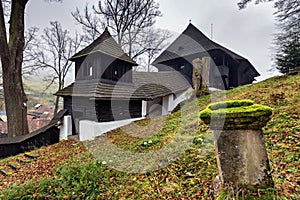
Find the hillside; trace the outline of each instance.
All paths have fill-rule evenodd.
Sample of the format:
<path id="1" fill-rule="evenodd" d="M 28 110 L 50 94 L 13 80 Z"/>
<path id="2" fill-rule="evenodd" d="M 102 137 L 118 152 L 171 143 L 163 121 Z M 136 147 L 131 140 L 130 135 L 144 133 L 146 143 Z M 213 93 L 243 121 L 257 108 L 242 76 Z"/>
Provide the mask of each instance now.
<path id="1" fill-rule="evenodd" d="M 139 121 L 124 128 L 110 132 L 91 143 L 85 143 L 66 141 L 51 146 L 38 149 L 33 152 L 41 156 L 34 160 L 21 166 L 22 171 L 14 173 L 10 176 L 0 175 L 0 189 L 0 199 L 148 199 L 212 199 L 213 193 L 212 181 L 218 172 L 215 159 L 212 136 L 206 126 L 198 118 L 198 112 L 207 106 L 211 101 L 210 96 L 205 96 L 191 102 L 187 102 L 183 109 L 164 117 Z M 300 101 L 300 75 L 275 77 L 262 82 L 237 88 L 227 92 L 226 99 L 251 99 L 258 103 L 275 108 L 272 118 L 264 129 L 264 134 L 271 166 L 275 187 L 266 190 L 252 191 L 247 191 L 235 185 L 227 194 L 228 200 L 235 196 L 245 197 L 245 199 L 299 199 L 300 193 Z M 178 159 L 173 159 L 171 154 L 162 164 L 170 164 L 165 167 L 160 168 L 145 158 L 143 167 L 149 170 L 157 167 L 155 171 L 139 173 L 133 173 L 138 167 L 132 162 L 134 158 L 129 156 L 126 159 L 126 166 L 112 155 L 105 151 L 108 160 L 97 160 L 90 154 L 98 155 L 102 154 L 101 147 L 105 148 L 105 138 L 117 147 L 131 153 L 153 153 L 167 146 L 170 150 L 180 155 Z M 15 157 L 8 158 L 0 161 L 0 166 L 13 162 L 23 154 Z M 118 168 L 127 169 L 127 173 L 112 169 L 108 166 Z M 188 146 L 180 146 L 180 141 L 190 141 Z M 176 151 L 187 148 L 184 152 Z M 85 151 L 87 146 L 90 151 Z M 159 157 L 159 154 L 153 154 Z"/>

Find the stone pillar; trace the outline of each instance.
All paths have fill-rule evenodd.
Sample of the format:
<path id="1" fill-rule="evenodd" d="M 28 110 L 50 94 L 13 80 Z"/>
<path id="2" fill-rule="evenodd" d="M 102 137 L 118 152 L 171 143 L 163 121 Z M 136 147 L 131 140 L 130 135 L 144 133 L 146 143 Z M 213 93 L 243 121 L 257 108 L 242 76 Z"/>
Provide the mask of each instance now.
<path id="1" fill-rule="evenodd" d="M 203 57 L 202 60 L 202 83 L 206 86 L 208 87 L 209 86 L 210 66 L 210 57 Z"/>
<path id="2" fill-rule="evenodd" d="M 230 184 L 232 185 L 241 184 L 250 189 L 257 188 L 265 188 L 273 186 L 273 181 L 271 176 L 268 158 L 262 131 L 262 127 L 269 121 L 272 114 L 272 109 L 268 107 L 256 104 L 252 101 L 248 100 L 243 100 L 239 101 L 230 101 L 212 104 L 204 110 L 200 112 L 200 117 L 210 128 L 213 132 L 214 136 L 214 140 L 217 158 L 217 163 L 219 171 L 219 177 L 222 184 Z"/>
<path id="3" fill-rule="evenodd" d="M 193 87 L 195 91 L 196 96 L 199 97 L 200 97 L 203 92 L 206 92 L 209 84 L 209 78 L 210 62 L 210 58 L 208 57 L 203 57 L 202 60 L 199 58 L 197 58 L 192 61 L 193 69 L 193 78 L 192 76 Z"/>
<path id="4" fill-rule="evenodd" d="M 201 60 L 199 58 L 192 60 L 193 68 L 193 77 L 192 75 L 193 88 L 195 92 L 196 97 L 200 97 L 201 96 L 202 80 L 201 74 L 202 72 Z"/>

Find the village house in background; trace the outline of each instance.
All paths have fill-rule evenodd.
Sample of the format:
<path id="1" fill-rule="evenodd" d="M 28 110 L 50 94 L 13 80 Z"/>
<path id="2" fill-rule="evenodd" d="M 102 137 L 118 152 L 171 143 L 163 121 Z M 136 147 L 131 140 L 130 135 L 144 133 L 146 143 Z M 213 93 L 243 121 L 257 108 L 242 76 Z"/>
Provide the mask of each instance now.
<path id="1" fill-rule="evenodd" d="M 27 114 L 28 125 L 29 131 L 30 133 L 35 131 L 39 129 L 48 125 L 53 118 L 54 117 L 53 108 L 52 106 L 46 106 L 39 104 L 37 104 L 34 111 Z M 6 113 L 7 112 L 4 111 L 0 112 L 0 138 L 4 138 L 7 137 L 7 122 Z"/>

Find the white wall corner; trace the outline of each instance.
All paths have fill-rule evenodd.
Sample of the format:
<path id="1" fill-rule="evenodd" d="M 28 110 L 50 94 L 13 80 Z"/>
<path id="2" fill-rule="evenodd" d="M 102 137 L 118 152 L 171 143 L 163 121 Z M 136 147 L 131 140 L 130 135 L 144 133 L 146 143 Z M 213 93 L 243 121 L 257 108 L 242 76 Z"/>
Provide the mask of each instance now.
<path id="1" fill-rule="evenodd" d="M 95 130 L 97 125 L 96 122 L 94 122 L 86 120 L 80 120 L 79 123 L 79 140 L 81 141 L 94 140 L 95 138 Z"/>
<path id="2" fill-rule="evenodd" d="M 168 96 L 164 96 L 163 98 L 162 105 L 162 115 L 166 115 L 170 113 L 169 110 L 169 94 Z"/>
<path id="3" fill-rule="evenodd" d="M 68 135 L 72 135 L 72 119 L 71 115 L 67 115 L 63 117 L 63 122 L 60 128 L 59 140 L 62 141 L 62 140 L 66 140 L 68 139 Z"/>
<path id="4" fill-rule="evenodd" d="M 144 101 L 143 99 L 142 104 L 142 117 L 145 117 L 147 114 L 147 101 Z"/>
<path id="5" fill-rule="evenodd" d="M 168 96 L 168 112 L 171 113 L 176 106 L 175 104 L 174 106 L 175 101 L 174 103 L 174 94 L 172 94 Z"/>

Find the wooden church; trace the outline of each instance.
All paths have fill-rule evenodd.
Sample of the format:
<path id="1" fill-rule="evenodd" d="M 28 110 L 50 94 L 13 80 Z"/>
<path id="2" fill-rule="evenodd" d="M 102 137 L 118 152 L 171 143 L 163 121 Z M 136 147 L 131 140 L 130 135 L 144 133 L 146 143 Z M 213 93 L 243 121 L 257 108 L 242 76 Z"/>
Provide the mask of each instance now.
<path id="1" fill-rule="evenodd" d="M 208 77 L 206 77 L 209 81 L 209 87 L 221 89 L 228 89 L 243 85 L 252 83 L 256 77 L 260 75 L 249 61 L 243 57 L 209 39 L 198 29 L 194 25 L 190 23 L 180 36 L 151 64 L 157 67 L 159 71 L 168 71 L 175 70 L 181 73 L 192 85 L 193 69 L 193 60 L 198 58 L 201 59 L 205 57 L 210 59 L 210 63 Z"/>
<path id="2" fill-rule="evenodd" d="M 70 60 L 75 62 L 75 82 L 54 94 L 63 98 L 64 109 L 67 109 L 73 120 L 73 131 L 78 131 L 78 127 L 80 120 L 86 120 L 94 122 L 109 122 L 142 117 L 149 116 L 154 112 L 158 115 L 164 115 L 169 113 L 193 91 L 192 86 L 194 69 L 193 62 L 196 59 L 209 58 L 209 71 L 207 74 L 209 81 L 209 87 L 214 87 L 220 89 L 227 89 L 241 85 L 252 83 L 259 74 L 248 60 L 212 41 L 190 23 L 184 32 L 152 63 L 157 67 L 160 72 L 137 72 L 132 70 L 137 64 L 121 48 L 113 38 L 107 29 L 94 41 L 89 45 L 71 57 Z"/>
<path id="3" fill-rule="evenodd" d="M 157 104 L 163 106 L 163 98 L 171 95 L 175 97 L 187 90 L 190 86 L 188 82 L 178 73 L 170 71 L 160 72 L 135 72 L 131 69 L 138 64 L 126 54 L 112 37 L 107 28 L 95 41 L 88 46 L 80 51 L 69 59 L 75 62 L 75 82 L 54 94 L 63 98 L 64 109 L 67 109 L 77 124 L 79 120 L 88 120 L 100 122 L 105 122 L 142 117 L 150 114 L 152 105 Z"/>

